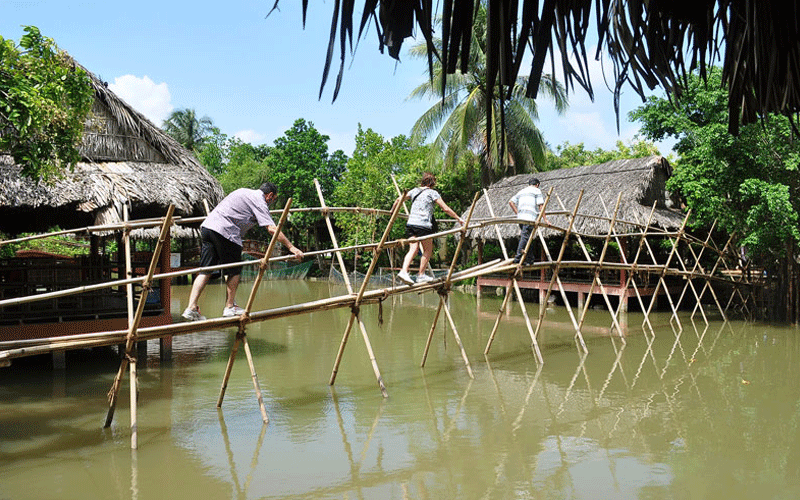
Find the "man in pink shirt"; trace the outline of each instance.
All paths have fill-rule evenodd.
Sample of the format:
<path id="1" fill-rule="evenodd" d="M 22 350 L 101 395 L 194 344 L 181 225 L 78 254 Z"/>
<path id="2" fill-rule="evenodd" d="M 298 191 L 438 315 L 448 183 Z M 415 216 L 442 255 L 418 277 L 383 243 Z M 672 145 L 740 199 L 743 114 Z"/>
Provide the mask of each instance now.
<path id="1" fill-rule="evenodd" d="M 200 261 L 200 267 L 205 267 L 242 261 L 243 238 L 249 229 L 257 224 L 266 228 L 273 235 L 278 229 L 271 216 L 269 206 L 277 197 L 277 187 L 273 184 L 268 182 L 263 184 L 257 190 L 242 188 L 233 191 L 218 204 L 201 225 L 201 237 L 202 241 Z M 194 321 L 207 319 L 199 311 L 198 300 L 211 276 L 213 271 L 200 271 L 193 284 L 188 306 L 181 316 L 189 321 Z M 235 303 L 235 295 L 240 282 L 241 266 L 225 269 L 227 294 L 223 317 L 239 316 L 245 311 Z M 282 232 L 277 235 L 278 240 L 290 250 L 299 261 L 304 253 L 292 244 Z"/>

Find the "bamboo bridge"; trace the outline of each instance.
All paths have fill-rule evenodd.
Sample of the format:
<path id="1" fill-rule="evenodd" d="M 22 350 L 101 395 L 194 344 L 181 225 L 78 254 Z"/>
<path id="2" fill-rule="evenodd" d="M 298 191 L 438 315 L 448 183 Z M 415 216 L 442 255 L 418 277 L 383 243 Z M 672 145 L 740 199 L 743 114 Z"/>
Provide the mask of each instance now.
<path id="1" fill-rule="evenodd" d="M 459 336 L 457 321 L 450 313 L 447 300 L 455 283 L 488 276 L 503 276 L 507 289 L 483 354 L 488 355 L 512 295 L 518 300 L 535 361 L 539 367 L 545 362 L 537 339 L 543 327 L 546 301 L 557 293 L 567 310 L 574 333 L 576 347 L 582 356 L 589 353 L 582 333 L 592 295 L 602 296 L 609 315 L 609 333 L 625 343 L 625 331 L 620 325 L 623 300 L 613 303 L 610 283 L 603 283 L 604 271 L 624 271 L 624 290 L 631 290 L 644 315 L 642 329 L 655 335 L 649 317 L 659 296 L 665 296 L 670 306 L 672 327 L 682 331 L 678 310 L 693 303 L 692 318 L 699 312 L 707 325 L 708 319 L 702 303 L 711 304 L 725 322 L 732 310 L 749 316 L 755 306 L 754 284 L 736 269 L 737 255 L 732 238 L 720 248 L 710 236 L 700 240 L 685 231 L 690 213 L 676 232 L 654 226 L 651 219 L 630 221 L 617 218 L 621 196 L 603 220 L 608 224 L 608 232 L 600 238 L 575 232 L 573 223 L 581 217 L 595 217 L 580 213 L 582 191 L 574 207 L 551 210 L 546 207 L 559 197 L 550 189 L 525 250 L 526 256 L 535 239 L 541 243 L 544 258 L 530 266 L 512 262 L 502 238 L 498 237 L 503 257 L 456 271 L 456 265 L 469 229 L 519 223 L 516 219 L 494 217 L 480 220 L 471 218 L 479 195 L 475 195 L 463 225 L 422 238 L 390 239 L 390 233 L 405 204 L 398 204 L 392 212 L 376 209 L 327 207 L 319 184 L 315 181 L 321 207 L 293 209 L 289 198 L 276 225 L 280 232 L 292 212 L 317 211 L 324 217 L 333 247 L 304 253 L 307 258 L 332 254 L 343 276 L 347 293 L 323 299 L 258 311 L 251 310 L 262 279 L 271 262 L 287 260 L 293 256 L 271 257 L 277 240 L 274 234 L 261 260 L 156 273 L 165 242 L 173 225 L 196 224 L 203 218 L 185 219 L 173 218 L 174 206 L 161 218 L 65 231 L 57 234 L 122 231 L 125 249 L 127 278 L 21 297 L 0 299 L 0 312 L 7 307 L 113 287 L 127 287 L 127 328 L 52 337 L 6 340 L 0 335 L 0 366 L 8 366 L 15 358 L 67 350 L 125 344 L 125 352 L 108 396 L 109 406 L 105 427 L 111 426 L 125 371 L 130 371 L 131 447 L 137 449 L 137 401 L 136 342 L 216 329 L 233 328 L 237 329 L 216 405 L 221 408 L 237 351 L 243 345 L 263 422 L 269 422 L 246 333 L 248 324 L 325 310 L 349 308 L 350 314 L 330 375 L 329 384 L 334 385 L 352 329 L 357 328 L 366 347 L 381 395 L 388 395 L 360 308 L 381 303 L 392 295 L 437 292 L 439 301 L 420 361 L 424 367 L 433 335 L 442 314 L 447 321 L 460 351 L 468 376 L 474 378 L 470 362 Z M 143 312 L 154 281 L 190 275 L 201 270 L 211 271 L 245 265 L 259 266 L 243 315 L 156 326 L 141 326 Z M 429 283 L 406 285 L 399 281 L 389 286 L 367 289 L 381 254 L 390 251 L 421 239 L 438 238 L 454 235 L 458 241 L 446 274 Z M 389 217 L 380 238 L 367 244 L 339 247 L 331 218 L 335 213 L 357 213 Z M 161 226 L 161 232 L 145 276 L 131 277 L 130 234 L 131 229 Z M 520 285 L 527 272 L 549 277 L 541 287 L 539 316 L 530 317 Z M 373 253 L 364 279 L 358 287 L 350 281 L 342 253 L 357 251 Z M 561 277 L 578 270 L 589 277 L 588 295 L 575 303 Z M 632 260 L 621 254 L 621 262 L 612 262 L 607 255 L 611 246 L 621 247 L 623 237 L 637 245 Z M 546 228 L 560 235 L 559 251 L 551 253 L 541 230 Z M 568 222 L 564 227 L 552 225 L 541 219 L 544 213 L 564 216 Z M 577 243 L 584 259 L 568 261 L 565 256 L 568 245 Z M 654 250 L 654 240 L 668 241 L 670 248 L 665 256 Z M 640 292 L 639 283 L 643 275 L 656 286 L 646 294 Z M 602 246 L 598 256 L 593 256 L 586 246 L 589 237 Z M 0 241 L 0 245 L 55 235 L 51 233 L 12 240 Z M 133 285 L 141 287 L 136 306 Z M 623 232 L 616 230 L 618 225 L 636 229 Z"/>

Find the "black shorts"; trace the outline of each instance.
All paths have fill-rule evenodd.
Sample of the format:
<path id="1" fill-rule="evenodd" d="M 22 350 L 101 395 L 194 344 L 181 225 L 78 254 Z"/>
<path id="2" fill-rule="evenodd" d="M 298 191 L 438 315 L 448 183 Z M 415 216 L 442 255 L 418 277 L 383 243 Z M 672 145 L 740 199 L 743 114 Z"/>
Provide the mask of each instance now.
<path id="1" fill-rule="evenodd" d="M 224 237 L 215 231 L 201 227 L 201 239 L 202 243 L 200 257 L 200 266 L 205 267 L 242 261 L 242 247 Z M 214 277 L 218 277 L 221 273 L 231 276 L 241 274 L 242 266 L 228 268 L 223 270 L 207 271 L 200 271 L 199 274 L 210 274 Z"/>
<path id="2" fill-rule="evenodd" d="M 407 225 L 406 227 L 407 237 L 423 237 L 428 235 L 435 234 L 432 228 L 413 225 Z"/>

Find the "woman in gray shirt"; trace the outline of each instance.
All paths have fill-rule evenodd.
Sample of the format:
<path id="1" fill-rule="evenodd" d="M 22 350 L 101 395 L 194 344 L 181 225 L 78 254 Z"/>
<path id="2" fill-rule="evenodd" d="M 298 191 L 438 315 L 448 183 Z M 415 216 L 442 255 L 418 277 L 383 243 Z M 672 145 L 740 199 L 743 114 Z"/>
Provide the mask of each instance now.
<path id="1" fill-rule="evenodd" d="M 434 189 L 436 178 L 432 173 L 424 172 L 419 187 L 415 187 L 403 196 L 398 197 L 393 204 L 392 211 L 400 203 L 406 199 L 412 199 L 412 204 L 406 228 L 408 237 L 423 238 L 434 233 L 433 220 L 434 203 L 440 206 L 442 210 L 463 225 L 463 220 L 446 204 L 439 193 Z M 409 276 L 408 270 L 414 257 L 422 245 L 422 250 L 416 283 L 425 283 L 434 279 L 424 274 L 433 251 L 433 241 L 430 237 L 419 241 L 412 242 L 404 259 L 402 267 L 398 277 L 407 284 L 413 284 L 414 280 Z"/>

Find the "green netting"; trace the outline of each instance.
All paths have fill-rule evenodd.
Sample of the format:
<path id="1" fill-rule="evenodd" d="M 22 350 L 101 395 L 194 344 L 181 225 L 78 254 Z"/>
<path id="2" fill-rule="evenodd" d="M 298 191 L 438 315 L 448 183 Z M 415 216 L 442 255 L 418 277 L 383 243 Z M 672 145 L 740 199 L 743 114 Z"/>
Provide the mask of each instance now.
<path id="1" fill-rule="evenodd" d="M 298 264 L 289 264 L 285 262 L 279 262 L 270 264 L 270 268 L 264 272 L 263 279 L 268 279 L 272 280 L 281 279 L 305 279 L 313 262 L 312 260 Z M 242 278 L 252 278 L 256 276 L 258 272 L 258 266 L 245 266 L 242 271 Z M 243 254 L 244 260 L 258 260 L 247 254 Z"/>

